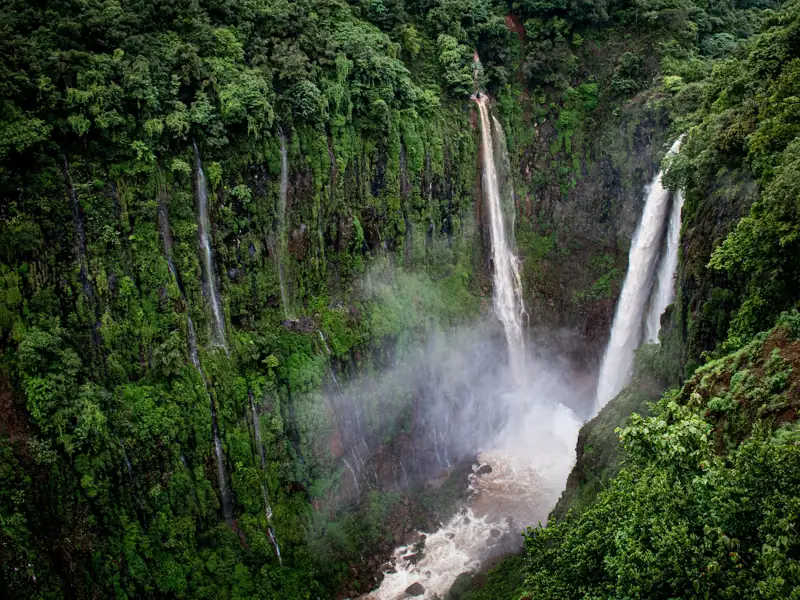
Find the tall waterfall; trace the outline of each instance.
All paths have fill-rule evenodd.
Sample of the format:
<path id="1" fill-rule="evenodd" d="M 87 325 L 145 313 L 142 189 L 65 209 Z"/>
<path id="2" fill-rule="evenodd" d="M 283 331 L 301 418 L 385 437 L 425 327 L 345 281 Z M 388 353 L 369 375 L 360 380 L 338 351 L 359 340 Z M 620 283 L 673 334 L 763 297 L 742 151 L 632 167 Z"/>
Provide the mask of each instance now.
<path id="1" fill-rule="evenodd" d="M 218 345 L 226 348 L 224 318 L 217 293 L 214 266 L 209 229 L 210 223 L 208 212 L 207 186 L 197 145 L 193 143 L 196 160 L 196 184 L 198 211 L 198 231 L 203 262 L 204 285 L 212 310 L 214 342 Z"/>
<path id="2" fill-rule="evenodd" d="M 288 184 L 288 160 L 285 135 L 281 131 L 279 134 L 279 139 L 281 158 L 281 164 L 280 185 L 276 219 L 277 229 L 276 259 L 278 271 L 279 284 L 284 313 L 287 318 L 292 318 L 287 296 L 283 263 L 285 235 L 285 216 L 287 204 Z"/>
<path id="3" fill-rule="evenodd" d="M 596 402 L 598 410 L 619 393 L 630 380 L 636 351 L 641 341 L 643 321 L 657 260 L 662 247 L 664 227 L 670 194 L 662 185 L 663 172 L 660 171 L 651 183 L 640 222 L 632 242 L 629 253 L 629 266 L 618 303 L 609 342 L 604 357 L 598 382 Z M 675 141 L 668 154 L 679 152 L 682 137 Z"/>
<path id="4" fill-rule="evenodd" d="M 502 197 L 498 171 L 498 157 L 501 167 L 508 162 L 503 131 L 499 121 L 489 117 L 486 97 L 476 99 L 479 108 L 481 127 L 483 159 L 483 185 L 490 223 L 493 269 L 493 298 L 494 310 L 503 325 L 507 342 L 509 355 L 509 364 L 516 383 L 521 384 L 525 380 L 524 365 L 524 343 L 522 327 L 522 319 L 524 309 L 518 259 L 513 252 L 513 194 L 509 193 L 507 198 Z M 508 214 L 512 217 L 510 228 L 506 226 L 503 205 L 504 198 L 509 204 Z"/>
<path id="5" fill-rule="evenodd" d="M 522 528 L 544 520 L 560 494 L 572 464 L 580 422 L 565 403 L 586 395 L 562 370 L 560 364 L 526 353 L 523 331 L 524 308 L 518 260 L 513 251 L 514 194 L 511 188 L 510 167 L 502 127 L 489 113 L 488 97 L 475 93 L 481 126 L 483 205 L 491 238 L 494 312 L 504 327 L 505 342 L 488 335 L 483 323 L 472 331 L 451 332 L 439 337 L 396 380 L 386 383 L 391 390 L 408 382 L 424 402 L 416 439 L 423 448 L 411 446 L 411 463 L 424 455 L 423 468 L 448 469 L 470 456 L 478 459 L 467 479 L 469 493 L 459 511 L 434 531 L 426 531 L 424 548 L 420 549 L 415 538 L 406 539 L 396 549 L 380 587 L 364 597 L 373 600 L 395 600 L 413 595 L 428 600 L 445 597 L 459 574 L 480 570 L 497 558 L 520 549 Z M 343 462 L 359 486 L 358 463 Z M 397 488 L 401 484 L 393 471 Z M 426 475 L 417 468 L 416 476 Z M 504 345 L 509 357 L 505 362 Z"/>
<path id="6" fill-rule="evenodd" d="M 681 212 L 683 205 L 683 193 L 678 189 L 673 197 L 668 226 L 664 254 L 659 265 L 654 288 L 652 293 L 645 325 L 645 340 L 657 342 L 661 324 L 661 316 L 668 305 L 673 301 L 675 294 L 675 284 L 674 280 L 678 262 L 679 239 L 681 226 Z"/>
<path id="7" fill-rule="evenodd" d="M 225 458 L 219 435 L 219 430 L 216 411 L 201 364 L 197 347 L 197 337 L 193 322 L 187 311 L 187 341 L 190 361 L 200 375 L 210 404 L 212 427 L 212 440 L 215 456 L 223 517 L 229 525 L 233 523 L 233 512 L 227 485 L 227 476 L 225 466 Z M 166 202 L 166 192 L 162 188 L 158 195 L 158 223 L 169 271 L 175 282 L 184 300 L 187 301 L 181 281 L 172 259 L 172 240 L 168 210 Z"/>

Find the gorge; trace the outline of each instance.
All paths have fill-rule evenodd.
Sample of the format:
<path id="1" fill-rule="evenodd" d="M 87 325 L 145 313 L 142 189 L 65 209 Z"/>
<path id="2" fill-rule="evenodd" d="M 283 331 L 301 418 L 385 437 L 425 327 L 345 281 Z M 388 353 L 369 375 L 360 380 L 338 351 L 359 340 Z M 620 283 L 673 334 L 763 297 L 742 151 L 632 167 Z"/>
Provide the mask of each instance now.
<path id="1" fill-rule="evenodd" d="M 23 3 L 0 3 L 0 484 L 0 595 L 5 598 L 186 598 L 507 600 L 569 598 L 794 598 L 800 585 L 798 564 L 800 295 L 800 119 L 797 112 L 800 11 L 798 1 L 585 2 L 258 0 Z"/>

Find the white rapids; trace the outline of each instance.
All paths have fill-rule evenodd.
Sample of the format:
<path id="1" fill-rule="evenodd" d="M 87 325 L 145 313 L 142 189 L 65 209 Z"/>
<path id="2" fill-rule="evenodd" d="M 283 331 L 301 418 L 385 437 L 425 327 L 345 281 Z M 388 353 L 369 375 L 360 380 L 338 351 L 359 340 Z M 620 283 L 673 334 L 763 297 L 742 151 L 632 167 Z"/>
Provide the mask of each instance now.
<path id="1" fill-rule="evenodd" d="M 569 409 L 560 404 L 554 409 L 534 410 L 518 432 L 507 437 L 499 450 L 480 452 L 479 459 L 480 466 L 489 465 L 491 472 L 479 474 L 479 465 L 475 465 L 469 479 L 470 496 L 465 507 L 433 533 L 420 532 L 425 538 L 421 557 L 417 558 L 414 543 L 396 548 L 392 560 L 392 568 L 386 570 L 381 587 L 363 598 L 371 600 L 399 600 L 407 597 L 406 590 L 417 582 L 425 589 L 420 598 L 429 599 L 445 596 L 459 574 L 478 571 L 494 560 L 520 549 L 524 528 L 546 522 L 547 516 L 562 490 L 574 457 L 574 446 L 581 423 Z"/>

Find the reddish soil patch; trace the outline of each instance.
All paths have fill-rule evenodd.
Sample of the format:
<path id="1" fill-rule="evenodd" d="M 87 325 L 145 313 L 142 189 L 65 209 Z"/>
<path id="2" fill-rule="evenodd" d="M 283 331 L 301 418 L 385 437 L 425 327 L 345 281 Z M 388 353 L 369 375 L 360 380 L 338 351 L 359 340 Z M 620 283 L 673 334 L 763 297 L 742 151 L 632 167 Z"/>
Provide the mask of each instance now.
<path id="1" fill-rule="evenodd" d="M 507 28 L 511 31 L 517 34 L 518 38 L 521 43 L 525 43 L 526 35 L 524 26 L 520 20 L 516 15 L 510 13 L 505 16 L 505 23 Z"/>

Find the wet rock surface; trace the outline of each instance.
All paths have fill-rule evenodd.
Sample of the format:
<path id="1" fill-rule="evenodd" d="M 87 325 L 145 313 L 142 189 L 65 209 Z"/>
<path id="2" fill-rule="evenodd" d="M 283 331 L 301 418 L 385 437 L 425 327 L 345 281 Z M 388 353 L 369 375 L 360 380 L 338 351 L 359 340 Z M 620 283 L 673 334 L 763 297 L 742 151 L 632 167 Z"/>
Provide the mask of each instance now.
<path id="1" fill-rule="evenodd" d="M 405 591 L 406 595 L 411 597 L 415 597 L 423 595 L 425 593 L 425 589 L 423 585 L 417 582 L 409 586 Z"/>

